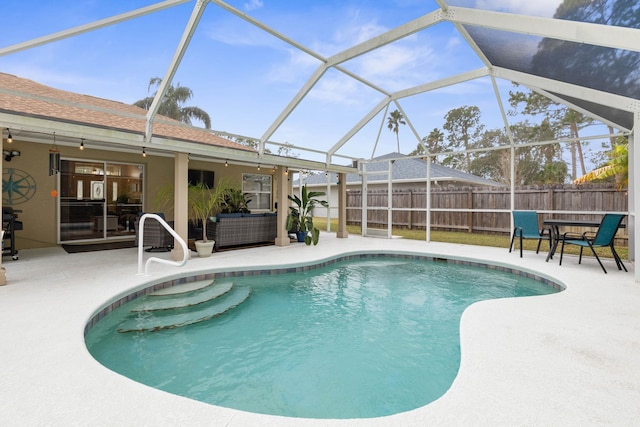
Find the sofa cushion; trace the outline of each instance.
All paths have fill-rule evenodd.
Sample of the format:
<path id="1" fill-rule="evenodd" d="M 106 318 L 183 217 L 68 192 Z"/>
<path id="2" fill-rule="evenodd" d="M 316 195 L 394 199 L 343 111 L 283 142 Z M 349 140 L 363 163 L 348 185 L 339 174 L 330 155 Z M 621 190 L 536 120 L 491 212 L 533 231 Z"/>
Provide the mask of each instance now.
<path id="1" fill-rule="evenodd" d="M 241 213 L 219 213 L 221 214 L 217 214 L 217 219 L 228 218 L 239 218 L 243 216 L 243 214 Z"/>

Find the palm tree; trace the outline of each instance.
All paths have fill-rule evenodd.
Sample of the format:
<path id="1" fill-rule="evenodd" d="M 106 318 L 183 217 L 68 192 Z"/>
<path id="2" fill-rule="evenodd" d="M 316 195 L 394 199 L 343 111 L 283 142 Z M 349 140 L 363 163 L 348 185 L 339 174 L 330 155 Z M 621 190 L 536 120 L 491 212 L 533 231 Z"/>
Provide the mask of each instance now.
<path id="1" fill-rule="evenodd" d="M 613 150 L 609 153 L 610 159 L 606 165 L 600 168 L 594 170 L 574 180 L 574 184 L 580 184 L 593 181 L 602 180 L 615 176 L 616 186 L 619 189 L 628 186 L 628 144 L 624 144 L 616 145 Z"/>
<path id="2" fill-rule="evenodd" d="M 173 85 L 169 85 L 158 109 L 157 113 L 191 125 L 193 119 L 199 120 L 203 122 L 206 129 L 211 129 L 211 119 L 208 113 L 198 107 L 189 107 L 183 105 L 193 97 L 193 93 L 190 88 L 182 86 L 178 83 L 175 87 Z M 148 111 L 157 92 L 157 90 L 152 96 L 137 101 L 133 104 Z M 155 77 L 150 79 L 148 89 L 149 93 L 153 86 L 158 87 L 162 81 L 162 78 Z"/>
<path id="3" fill-rule="evenodd" d="M 396 109 L 390 113 L 388 119 L 388 123 L 387 125 L 390 130 L 396 134 L 397 141 L 398 153 L 400 153 L 399 140 L 399 125 L 405 125 L 406 123 L 403 116 L 401 112 Z"/>

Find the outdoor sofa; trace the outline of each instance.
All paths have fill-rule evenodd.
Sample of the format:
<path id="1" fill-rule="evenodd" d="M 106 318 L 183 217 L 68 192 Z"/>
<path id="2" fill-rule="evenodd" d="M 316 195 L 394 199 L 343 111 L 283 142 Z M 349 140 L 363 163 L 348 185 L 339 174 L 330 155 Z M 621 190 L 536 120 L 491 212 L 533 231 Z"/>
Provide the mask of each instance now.
<path id="1" fill-rule="evenodd" d="M 269 243 L 274 243 L 277 235 L 277 213 L 231 213 L 225 214 L 223 213 L 216 216 L 216 221 L 207 223 L 207 238 L 215 240 L 214 250 L 236 246 Z"/>

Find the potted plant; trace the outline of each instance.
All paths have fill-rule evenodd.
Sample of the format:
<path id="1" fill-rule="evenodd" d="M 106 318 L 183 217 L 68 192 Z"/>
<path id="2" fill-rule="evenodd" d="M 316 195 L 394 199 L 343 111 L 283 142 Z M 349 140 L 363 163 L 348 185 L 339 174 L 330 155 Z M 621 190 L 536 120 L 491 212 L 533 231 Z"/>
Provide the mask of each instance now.
<path id="1" fill-rule="evenodd" d="M 317 199 L 317 197 L 324 196 L 325 192 L 308 191 L 307 186 L 303 185 L 301 192 L 301 198 L 294 194 L 287 197 L 293 202 L 295 206 L 291 206 L 286 225 L 288 231 L 295 231 L 298 237 L 299 242 L 303 241 L 308 245 L 312 244 L 317 245 L 319 238 L 319 230 L 313 226 L 313 210 L 318 204 L 328 209 L 328 204 L 326 201 Z"/>
<path id="2" fill-rule="evenodd" d="M 248 207 L 248 203 L 252 200 L 246 198 L 247 196 L 240 187 L 236 186 L 229 186 L 224 196 L 224 200 L 221 206 L 221 213 L 251 213 Z"/>
<path id="3" fill-rule="evenodd" d="M 189 217 L 202 225 L 202 240 L 195 240 L 196 251 L 200 257 L 206 257 L 211 255 L 215 241 L 207 239 L 207 235 L 206 228 L 209 218 L 217 213 L 225 199 L 229 186 L 225 183 L 221 182 L 213 189 L 209 189 L 207 185 L 203 183 L 199 183 L 196 185 L 189 185 L 188 191 Z"/>

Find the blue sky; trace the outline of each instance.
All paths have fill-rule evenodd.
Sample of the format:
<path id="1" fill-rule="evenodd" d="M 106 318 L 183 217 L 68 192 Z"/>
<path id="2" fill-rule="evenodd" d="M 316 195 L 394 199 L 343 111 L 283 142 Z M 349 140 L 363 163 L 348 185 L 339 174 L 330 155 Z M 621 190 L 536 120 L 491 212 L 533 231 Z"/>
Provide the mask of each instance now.
<path id="1" fill-rule="evenodd" d="M 209 4 L 173 82 L 193 89 L 195 95 L 190 104 L 201 107 L 212 116 L 212 129 L 260 138 L 319 65 L 317 60 L 225 11 L 215 4 Z M 193 1 L 169 9 L 71 38 L 0 58 L 0 71 L 31 79 L 61 89 L 131 103 L 146 96 L 149 77 L 163 77 L 194 6 Z M 434 0 L 323 0 L 313 1 L 229 0 L 229 4 L 321 55 L 329 56 L 437 9 Z M 344 67 L 391 92 L 479 68 L 483 66 L 451 23 L 441 23 L 369 54 L 345 63 Z M 325 150 L 332 146 L 382 99 L 382 95 L 334 70 L 330 70 L 270 139 Z M 2 47 L 156 3 L 152 0 L 58 0 L 51 2 L 28 0 L 4 0 Z M 490 79 L 482 79 L 399 101 L 421 137 L 443 124 L 445 114 L 451 109 L 466 105 L 476 105 L 482 110 L 482 121 L 489 128 L 501 127 L 502 123 Z M 452 5 L 467 6 L 479 5 L 493 10 L 523 12 L 544 16 L 552 14 L 560 0 L 539 0 L 534 2 L 485 0 L 451 0 Z M 371 122 L 340 151 L 346 155 L 366 158 L 372 156 L 375 139 L 384 118 L 380 116 Z M 383 123 L 376 156 L 397 150 L 395 136 Z M 415 148 L 417 140 L 405 125 L 400 131 L 401 151 L 407 153 Z M 505 104 L 511 84 L 501 81 L 500 88 Z M 304 158 L 324 159 L 305 154 Z"/>

